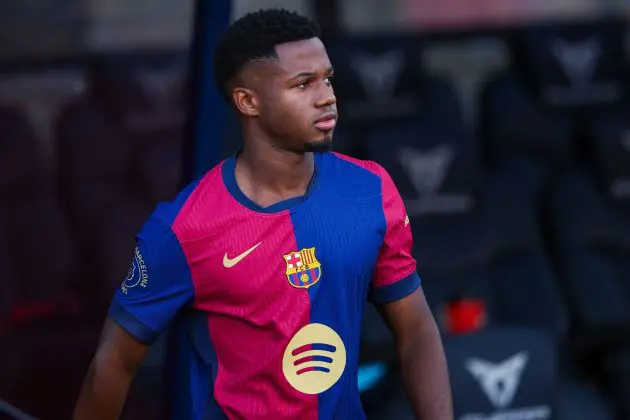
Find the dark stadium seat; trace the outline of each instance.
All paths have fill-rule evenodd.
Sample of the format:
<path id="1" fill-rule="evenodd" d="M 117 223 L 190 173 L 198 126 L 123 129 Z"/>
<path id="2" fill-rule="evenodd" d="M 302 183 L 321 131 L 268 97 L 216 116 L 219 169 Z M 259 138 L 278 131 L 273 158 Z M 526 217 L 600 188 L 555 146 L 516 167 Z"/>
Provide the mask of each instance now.
<path id="1" fill-rule="evenodd" d="M 85 328 L 85 303 L 76 296 L 73 283 L 75 247 L 51 182 L 51 177 L 43 162 L 40 140 L 34 134 L 29 120 L 16 109 L 2 108 L 0 112 L 0 226 L 1 237 L 0 254 L 3 286 L 2 301 L 10 296 L 9 309 L 3 308 L 0 318 L 0 339 L 3 343 L 0 360 L 0 394 L 9 401 L 39 416 L 54 417 L 59 404 L 66 404 L 73 399 L 86 367 L 85 355 L 94 350 L 99 328 Z M 90 278 L 83 272 L 81 278 Z"/>
<path id="2" fill-rule="evenodd" d="M 556 343 L 552 336 L 542 330 L 522 328 L 491 328 L 481 332 L 456 336 L 446 336 L 443 341 L 449 367 L 449 374 L 456 419 L 467 420 L 520 418 L 527 419 L 551 419 L 570 420 L 583 417 L 568 417 L 563 402 L 558 399 L 558 359 Z M 406 420 L 415 419 L 398 377 L 393 376 L 384 380 L 385 386 L 369 395 L 369 399 L 364 404 L 375 418 Z M 611 420 L 610 417 L 592 416 L 588 420 Z M 584 413 L 598 413 L 595 409 Z"/>
<path id="3" fill-rule="evenodd" d="M 462 419 L 491 418 L 527 418 L 544 419 L 555 418 L 557 379 L 557 353 L 555 340 L 548 334 L 539 330 L 517 329 L 490 329 L 480 333 L 447 338 L 444 343 L 448 361 L 455 407 L 455 418 Z"/>
<path id="4" fill-rule="evenodd" d="M 42 162 L 34 158 L 39 156 L 39 145 L 35 134 L 30 123 L 25 115 L 18 109 L 6 106 L 0 106 L 0 142 L 0 169 L 2 173 L 0 180 L 0 190 L 4 196 L 15 196 L 36 187 L 38 182 L 42 180 Z M 25 165 L 29 161 L 34 164 Z"/>
<path id="5" fill-rule="evenodd" d="M 576 374 L 568 361 L 558 351 L 557 341 L 544 331 L 524 328 L 494 328 L 476 334 L 445 338 L 445 343 L 457 419 L 503 418 L 551 419 L 564 420 L 583 419 L 596 420 L 612 420 L 614 417 L 607 400 L 603 398 L 592 383 Z"/>
<path id="6" fill-rule="evenodd" d="M 89 88 L 86 95 L 70 104 L 64 109 L 57 123 L 56 131 L 59 147 L 61 194 L 69 211 L 75 233 L 82 245 L 81 250 L 98 269 L 91 287 L 98 283 L 103 289 L 102 295 L 107 302 L 127 271 L 134 236 L 157 203 L 171 199 L 180 187 L 182 154 L 181 145 L 184 103 L 183 68 L 176 57 L 106 57 L 93 60 L 88 73 Z"/>
<path id="7" fill-rule="evenodd" d="M 59 192 L 74 236 L 78 244 L 79 253 L 77 263 L 78 270 L 84 272 L 89 271 L 92 275 L 79 281 L 78 288 L 87 297 L 102 299 L 101 305 L 94 305 L 95 312 L 102 312 L 110 299 L 114 288 L 113 283 L 119 283 L 125 269 L 116 279 L 107 279 L 106 270 L 110 268 L 111 261 L 105 261 L 103 257 L 103 233 L 115 230 L 105 224 L 106 219 L 115 219 L 116 214 L 125 224 L 130 220 L 125 214 L 124 209 L 129 206 L 136 208 L 141 200 L 133 196 L 129 186 L 127 176 L 131 163 L 131 148 L 120 134 L 116 132 L 101 111 L 88 100 L 80 100 L 68 105 L 62 112 L 57 122 L 56 129 L 59 165 Z M 135 232 L 131 231 L 126 235 L 132 237 Z M 136 222 L 141 225 L 142 217 Z M 94 297 L 94 289 L 99 291 Z"/>
<path id="8" fill-rule="evenodd" d="M 618 103 L 627 96 L 627 84 L 623 82 L 627 72 L 627 61 L 625 51 L 625 24 L 621 21 L 598 22 L 558 25 L 546 25 L 530 26 L 519 31 L 512 39 L 513 53 L 516 68 L 527 82 L 531 92 L 540 104 L 548 107 L 569 109 L 588 108 Z"/>
<path id="9" fill-rule="evenodd" d="M 0 317 L 3 321 L 0 322 L 0 336 L 6 326 L 12 307 L 17 300 L 19 283 L 15 266 L 15 262 L 11 257 L 10 253 L 11 247 L 5 230 L 5 226 L 0 226 L 0 277 L 2 280 L 2 288 L 3 292 L 0 296 Z"/>
<path id="10" fill-rule="evenodd" d="M 424 99 L 425 113 L 422 117 L 418 114 L 415 119 L 408 116 L 399 118 L 367 120 L 365 124 L 370 130 L 362 131 L 350 130 L 343 135 L 352 135 L 362 148 L 362 157 L 376 161 L 384 165 L 393 177 L 403 197 L 407 201 L 408 213 L 411 218 L 436 211 L 457 212 L 470 206 L 470 197 L 456 188 L 448 191 L 438 197 L 434 194 L 426 194 L 417 198 L 416 189 L 427 191 L 438 186 L 443 180 L 445 166 L 451 164 L 451 151 L 448 147 L 454 130 L 456 138 L 462 134 L 463 124 L 449 125 L 449 117 L 459 112 L 457 100 L 448 86 L 440 80 L 425 79 Z M 363 354 L 366 361 L 387 359 L 388 352 L 384 349 L 391 349 L 391 335 L 372 306 L 367 306 L 365 315 L 363 336 L 364 343 Z M 424 164 L 420 167 L 415 166 L 414 181 L 405 171 L 402 166 L 396 163 L 399 156 L 408 166 L 415 157 L 413 147 L 419 142 L 433 142 L 425 156 L 418 156 Z M 466 172 L 466 176 L 475 176 L 476 167 Z M 459 185 L 467 181 L 457 178 L 450 182 Z M 468 161 L 457 158 L 457 164 L 467 165 Z M 439 130 L 450 125 L 450 129 L 443 133 Z M 467 152 L 475 153 L 471 147 Z M 396 145 L 405 147 L 392 147 Z"/>
<path id="11" fill-rule="evenodd" d="M 400 118 L 417 115 L 423 107 L 420 101 L 422 90 L 421 79 L 421 53 L 417 37 L 412 36 L 361 36 L 338 38 L 331 42 L 328 51 L 332 63 L 335 69 L 334 85 L 340 108 L 347 120 L 354 121 Z"/>
<path id="12" fill-rule="evenodd" d="M 600 382 L 594 381 L 592 377 L 578 371 L 572 362 L 568 360 L 563 354 L 559 354 L 559 376 L 557 382 L 557 389 L 556 404 L 559 420 L 585 419 L 594 420 L 611 420 L 616 419 L 615 410 L 610 397 L 604 393 Z"/>
<path id="13" fill-rule="evenodd" d="M 5 363 L 13 363 L 7 367 L 14 370 L 13 380 L 7 384 L 3 375 L 0 385 L 4 386 L 8 385 L 8 389 L 0 390 L 3 398 L 37 418 L 55 420 L 61 420 L 70 418 L 81 385 L 97 344 L 100 333 L 98 325 L 83 322 L 75 316 L 60 322 L 39 325 L 13 333 L 9 341 L 12 355 L 9 359 L 2 361 L 2 372 L 6 372 Z"/>
<path id="14" fill-rule="evenodd" d="M 402 120 L 416 117 L 425 109 L 424 98 L 426 85 L 421 64 L 421 51 L 417 37 L 410 36 L 359 36 L 335 38 L 334 42 L 329 43 L 328 53 L 335 70 L 333 84 L 338 101 L 340 117 L 336 141 L 336 150 L 357 157 L 365 157 L 363 139 L 373 126 L 383 121 Z"/>
<path id="15" fill-rule="evenodd" d="M 627 138 L 629 107 L 625 105 L 591 110 L 585 122 L 584 136 L 587 141 L 588 166 L 570 171 L 557 178 L 553 184 L 550 206 L 555 235 L 554 244 L 562 288 L 567 297 L 573 320 L 571 340 L 569 350 L 583 370 L 598 375 L 615 399 L 617 411 L 624 418 L 630 415 L 630 405 L 627 401 L 630 384 L 627 380 L 630 374 L 630 262 L 630 147 Z"/>
<path id="16" fill-rule="evenodd" d="M 181 146 L 184 118 L 184 93 L 185 67 L 179 56 L 145 56 L 133 58 L 125 57 L 98 60 L 94 64 L 90 73 L 90 80 L 95 98 L 103 111 L 110 117 L 112 123 L 133 149 L 129 183 L 135 184 L 137 195 L 146 196 L 149 206 L 174 197 L 180 184 Z"/>
<path id="17" fill-rule="evenodd" d="M 626 70 L 625 56 L 623 47 L 624 31 L 623 25 L 607 22 L 602 24 L 551 25 L 531 26 L 518 31 L 511 39 L 513 63 L 510 71 L 496 76 L 485 85 L 481 97 L 481 129 L 484 146 L 484 159 L 492 167 L 512 170 L 524 175 L 545 193 L 551 178 L 584 158 L 583 141 L 584 123 L 590 109 L 599 106 L 615 104 L 627 97 L 625 78 Z"/>
<path id="18" fill-rule="evenodd" d="M 15 273 L 18 277 L 16 287 L 18 303 L 54 299 L 69 291 L 74 249 L 61 211 L 46 173 L 41 154 L 41 148 L 26 118 L 16 110 L 2 108 L 0 112 L 0 207 L 1 222 L 10 250 L 9 255 L 13 263 Z"/>
<path id="19" fill-rule="evenodd" d="M 112 202 L 129 189 L 126 184 L 126 176 L 131 160 L 131 147 L 125 140 L 112 126 L 106 115 L 89 98 L 82 98 L 67 105 L 62 111 L 56 123 L 55 129 L 59 167 L 59 186 L 61 195 L 72 222 L 81 225 L 74 226 L 77 236 L 82 236 L 92 230 L 98 224 L 104 213 L 110 209 Z"/>
<path id="20" fill-rule="evenodd" d="M 5 220 L 10 224 L 7 228 L 8 234 L 13 243 L 12 250 L 21 280 L 23 297 L 27 301 L 45 299 L 62 295 L 71 288 L 71 279 L 74 272 L 75 250 L 66 222 L 65 217 L 56 198 L 49 187 L 33 191 L 28 195 L 13 199 L 4 203 L 3 208 Z"/>
<path id="21" fill-rule="evenodd" d="M 574 320 L 572 352 L 587 367 L 597 366 L 605 372 L 608 380 L 612 382 L 613 393 L 620 394 L 617 399 L 618 407 L 626 417 L 630 411 L 626 396 L 630 389 L 630 385 L 626 379 L 630 372 L 630 280 L 630 145 L 627 139 L 629 107 L 608 108 L 591 112 L 588 122 L 586 135 L 589 140 L 591 163 L 590 169 L 575 170 L 558 178 L 554 184 L 552 199 L 552 213 L 556 236 L 554 241 L 563 288 L 566 294 Z"/>
<path id="22" fill-rule="evenodd" d="M 3 72 L 0 78 L 0 103 L 9 104 L 22 112 L 28 119 L 32 129 L 37 135 L 46 159 L 46 166 L 54 170 L 54 141 L 53 126 L 59 112 L 68 102 L 82 94 L 85 88 L 84 74 L 80 68 L 67 61 L 66 64 L 45 66 L 28 66 Z"/>
<path id="23" fill-rule="evenodd" d="M 469 343 L 487 341 L 484 334 L 494 334 L 495 329 L 529 328 L 538 330 L 544 347 L 553 349 L 540 356 L 540 363 L 547 367 L 555 365 L 553 354 L 558 341 L 564 334 L 567 322 L 564 303 L 556 288 L 550 265 L 541 243 L 533 198 L 535 189 L 521 178 L 510 173 L 484 171 L 478 151 L 478 144 L 464 125 L 458 110 L 456 97 L 447 85 L 436 81 L 432 88 L 435 108 L 441 112 L 431 112 L 433 101 L 425 100 L 426 114 L 405 122 L 382 123 L 372 129 L 362 140 L 365 144 L 368 157 L 381 163 L 393 177 L 405 201 L 414 237 L 414 255 L 418 261 L 418 270 L 423 281 L 423 289 L 445 339 L 453 339 L 452 351 L 473 356 Z M 378 332 L 382 344 L 388 335 L 386 329 L 368 312 L 363 337 L 365 350 L 376 347 Z M 396 396 L 391 401 L 400 401 L 386 407 L 400 419 L 413 417 L 403 415 L 405 404 Z M 510 353 L 486 357 L 497 363 L 519 352 L 519 348 Z M 466 412 L 465 392 L 456 397 L 455 405 Z M 542 383 L 556 376 L 554 371 L 543 371 Z M 554 394 L 552 388 L 524 391 Z M 465 331 L 474 333 L 459 340 L 455 333 Z M 550 404 L 546 395 L 531 404 Z M 489 403 L 480 396 L 485 408 Z M 504 339 L 495 338 L 500 344 Z"/>
<path id="24" fill-rule="evenodd" d="M 591 141 L 594 170 L 575 170 L 557 178 L 552 194 L 552 210 L 556 236 L 555 244 L 562 273 L 563 286 L 568 296 L 575 318 L 575 328 L 585 334 L 590 331 L 622 329 L 618 333 L 624 335 L 630 333 L 630 282 L 626 279 L 630 273 L 629 259 L 630 255 L 630 187 L 630 154 L 626 148 L 626 127 L 629 127 L 626 110 L 614 111 L 610 109 L 592 115 L 588 133 Z"/>
<path id="25" fill-rule="evenodd" d="M 11 258 L 10 251 L 11 247 L 6 234 L 4 225 L 0 225 L 0 278 L 2 282 L 2 292 L 0 295 L 0 340 L 6 343 L 11 325 L 11 315 L 19 298 L 19 280 L 15 266 L 15 261 Z M 0 369 L 3 374 L 0 380 L 0 395 L 5 395 L 7 390 L 14 384 L 16 379 L 19 374 L 16 358 L 17 354 L 13 351 L 9 345 L 0 346 Z"/>
<path id="26" fill-rule="evenodd" d="M 135 235 L 158 201 L 170 199 L 179 187 L 180 178 L 183 95 L 180 70 L 149 57 L 143 62 L 144 56 L 130 61 L 118 57 L 94 61 L 89 77 L 88 89 L 85 94 L 75 98 L 62 109 L 54 127 L 58 158 L 59 191 L 73 235 L 78 243 L 77 274 L 73 283 L 83 301 L 89 306 L 89 313 L 80 314 L 87 320 L 82 323 L 66 323 L 73 326 L 74 336 L 61 327 L 50 327 L 50 335 L 43 332 L 20 340 L 17 348 L 28 358 L 57 361 L 54 367 L 32 362 L 30 369 L 20 371 L 23 380 L 16 382 L 16 389 L 24 390 L 29 383 L 36 380 L 43 385 L 32 391 L 39 405 L 35 408 L 23 392 L 11 393 L 11 401 L 44 418 L 68 418 L 90 359 L 93 354 L 103 318 L 115 288 L 119 286 L 128 269 Z M 157 418 L 154 400 L 146 395 L 146 384 L 135 385 L 123 418 L 136 418 L 141 415 Z M 60 370 L 65 370 L 64 386 L 56 392 L 42 393 L 59 375 Z M 44 342 L 52 346 L 46 359 L 42 355 Z M 73 348 L 63 353 L 58 346 L 64 341 Z M 139 382 L 148 382 L 145 374 L 139 374 Z"/>
<path id="27" fill-rule="evenodd" d="M 414 237 L 414 253 L 418 260 L 420 273 L 424 280 L 424 290 L 435 313 L 441 318 L 446 303 L 457 297 L 482 299 L 486 302 L 489 325 L 517 325 L 542 328 L 560 334 L 565 330 L 566 318 L 562 300 L 557 292 L 550 267 L 540 241 L 531 188 L 518 178 L 499 173 L 483 173 L 477 154 L 477 146 L 456 113 L 442 114 L 418 119 L 414 122 L 398 123 L 372 130 L 366 141 L 370 156 L 385 166 L 396 182 L 406 203 Z M 537 311 L 530 311 L 531 302 L 537 302 Z M 443 95 L 454 95 L 445 89 Z"/>
<path id="28" fill-rule="evenodd" d="M 630 219 L 630 121 L 628 117 L 630 113 L 630 105 L 609 108 L 605 108 L 590 114 L 587 134 L 595 171 L 601 185 L 612 201 L 613 205 L 622 217 Z"/>
<path id="29" fill-rule="evenodd" d="M 507 170 L 519 173 L 536 187 L 541 187 L 549 181 L 550 172 L 566 168 L 574 158 L 573 142 L 575 127 L 570 111 L 546 108 L 538 103 L 523 80 L 516 75 L 507 73 L 496 77 L 485 86 L 481 98 L 481 126 L 484 162 L 492 169 Z"/>

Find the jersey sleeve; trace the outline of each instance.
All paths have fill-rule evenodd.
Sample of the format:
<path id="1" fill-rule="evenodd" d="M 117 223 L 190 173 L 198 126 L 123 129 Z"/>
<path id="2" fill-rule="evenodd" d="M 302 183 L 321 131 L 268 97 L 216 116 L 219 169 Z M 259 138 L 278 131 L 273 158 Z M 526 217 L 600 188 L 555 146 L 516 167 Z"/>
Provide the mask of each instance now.
<path id="1" fill-rule="evenodd" d="M 136 238 L 136 246 L 132 256 L 129 270 L 115 294 L 109 310 L 109 316 L 124 329 L 139 340 L 148 344 L 153 343 L 166 328 L 180 310 L 192 303 L 194 295 L 193 283 L 187 261 L 178 239 L 169 225 L 152 215 Z"/>
<path id="2" fill-rule="evenodd" d="M 381 186 L 383 211 L 386 222 L 386 229 L 376 266 L 370 292 L 370 300 L 377 304 L 387 303 L 401 299 L 409 295 L 419 287 L 421 282 L 416 270 L 416 261 L 412 255 L 413 240 L 408 216 L 402 199 L 392 179 L 385 169 L 380 167 L 382 187 Z"/>

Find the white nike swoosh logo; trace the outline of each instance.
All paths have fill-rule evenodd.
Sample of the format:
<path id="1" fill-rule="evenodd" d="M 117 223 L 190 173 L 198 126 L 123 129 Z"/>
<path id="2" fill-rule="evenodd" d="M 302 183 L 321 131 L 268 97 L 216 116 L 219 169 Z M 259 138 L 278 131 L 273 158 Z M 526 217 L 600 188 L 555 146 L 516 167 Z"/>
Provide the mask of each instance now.
<path id="1" fill-rule="evenodd" d="M 234 258 L 229 258 L 226 251 L 223 259 L 223 263 L 224 267 L 228 268 L 232 268 L 240 262 L 252 252 L 260 245 L 262 244 L 262 241 L 261 241 L 244 252 Z"/>

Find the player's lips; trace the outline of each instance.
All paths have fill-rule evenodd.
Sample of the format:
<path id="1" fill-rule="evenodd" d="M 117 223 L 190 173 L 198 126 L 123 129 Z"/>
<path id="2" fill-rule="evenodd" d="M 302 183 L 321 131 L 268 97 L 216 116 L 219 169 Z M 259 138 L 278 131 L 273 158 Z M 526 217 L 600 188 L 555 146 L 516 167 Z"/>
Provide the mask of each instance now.
<path id="1" fill-rule="evenodd" d="M 333 112 L 330 112 L 323 115 L 315 121 L 315 127 L 321 130 L 329 130 L 333 129 L 336 125 L 337 119 L 337 114 Z"/>

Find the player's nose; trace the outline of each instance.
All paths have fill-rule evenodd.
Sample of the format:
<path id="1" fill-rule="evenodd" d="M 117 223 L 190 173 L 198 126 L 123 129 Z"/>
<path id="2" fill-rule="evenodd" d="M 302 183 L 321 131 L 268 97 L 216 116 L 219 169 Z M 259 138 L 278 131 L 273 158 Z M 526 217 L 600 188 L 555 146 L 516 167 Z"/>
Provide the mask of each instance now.
<path id="1" fill-rule="evenodd" d="M 337 103 L 336 97 L 332 88 L 331 87 L 327 87 L 320 90 L 320 96 L 316 102 L 316 106 L 319 108 L 325 107 L 329 107 Z"/>

